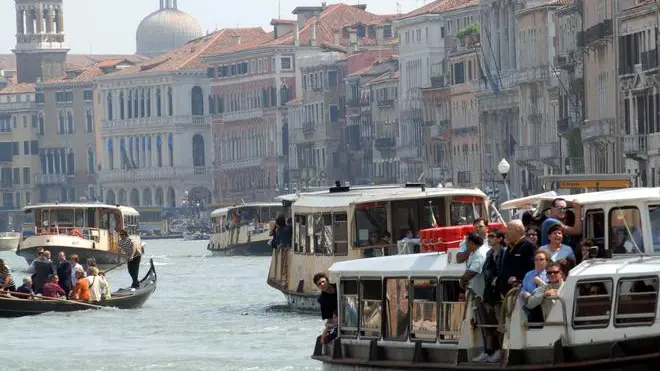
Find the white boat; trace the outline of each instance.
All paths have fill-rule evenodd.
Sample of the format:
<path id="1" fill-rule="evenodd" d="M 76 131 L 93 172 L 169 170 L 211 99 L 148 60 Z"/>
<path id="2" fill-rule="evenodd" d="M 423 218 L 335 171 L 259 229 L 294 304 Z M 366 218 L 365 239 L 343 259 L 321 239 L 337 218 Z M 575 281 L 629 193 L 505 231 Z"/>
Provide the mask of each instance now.
<path id="1" fill-rule="evenodd" d="M 0 232 L 0 251 L 16 251 L 20 242 L 21 234 L 20 232 Z"/>
<path id="2" fill-rule="evenodd" d="M 267 281 L 270 286 L 280 291 L 285 295 L 288 305 L 297 310 L 306 311 L 319 310 L 317 299 L 319 292 L 312 280 L 314 274 L 325 271 L 335 262 L 390 254 L 419 252 L 419 244 L 414 237 L 419 231 L 433 226 L 432 216 L 439 226 L 471 225 L 476 218 L 488 218 L 485 193 L 477 189 L 447 188 L 429 188 L 417 183 L 396 186 L 351 188 L 336 186 L 324 192 L 309 193 L 286 199 L 292 203 L 293 232 L 292 248 L 274 249 Z M 409 240 L 405 239 L 410 230 L 414 238 Z"/>
<path id="3" fill-rule="evenodd" d="M 124 206 L 108 205 L 100 203 L 46 203 L 27 206 L 23 210 L 27 213 L 33 213 L 35 223 L 34 230 L 24 234 L 25 237 L 16 251 L 16 254 L 25 258 L 29 264 L 34 260 L 36 249 L 41 248 L 49 250 L 53 256 L 60 251 L 64 251 L 68 255 L 77 254 L 82 262 L 89 258 L 94 258 L 98 264 L 103 265 L 119 264 L 124 259 L 118 246 L 118 232 L 124 228 L 134 242 L 141 243 L 138 230 L 139 224 L 139 213 L 133 208 Z"/>
<path id="4" fill-rule="evenodd" d="M 517 288 L 510 291 L 504 299 L 504 319 L 500 324 L 503 339 L 501 363 L 476 363 L 471 360 L 485 348 L 471 296 L 462 305 L 457 297 L 462 292 L 457 281 L 465 270 L 465 265 L 454 265 L 456 250 L 451 249 L 437 253 L 392 256 L 334 263 L 330 269 L 330 281 L 338 285 L 338 338 L 325 345 L 318 338 L 312 357 L 323 364 L 322 370 L 333 371 L 347 370 L 364 371 L 379 369 L 395 371 L 427 370 L 652 370 L 660 366 L 658 300 L 660 272 L 660 188 L 633 188 L 566 196 L 571 201 L 578 201 L 583 207 L 585 237 L 596 241 L 599 258 L 587 259 L 571 270 L 556 295 L 543 298 L 543 322 L 529 323 Z"/>
<path id="5" fill-rule="evenodd" d="M 272 238 L 269 224 L 274 221 L 278 214 L 284 213 L 282 203 L 271 202 L 269 203 L 247 203 L 230 207 L 226 207 L 215 210 L 211 213 L 211 227 L 212 231 L 207 249 L 214 255 L 228 255 L 270 256 L 273 252 L 270 243 Z"/>
<path id="6" fill-rule="evenodd" d="M 184 240 L 188 241 L 209 240 L 210 236 L 200 231 L 196 231 L 192 232 L 188 231 L 184 231 L 182 235 Z"/>

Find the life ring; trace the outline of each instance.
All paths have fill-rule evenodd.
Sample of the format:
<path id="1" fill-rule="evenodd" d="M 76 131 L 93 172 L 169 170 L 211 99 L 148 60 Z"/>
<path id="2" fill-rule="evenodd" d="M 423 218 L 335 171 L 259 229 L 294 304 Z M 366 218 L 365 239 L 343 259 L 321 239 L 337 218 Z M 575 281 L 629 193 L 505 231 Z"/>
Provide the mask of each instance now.
<path id="1" fill-rule="evenodd" d="M 69 234 L 71 236 L 76 236 L 82 238 L 83 236 L 80 230 L 76 229 L 72 229 Z"/>

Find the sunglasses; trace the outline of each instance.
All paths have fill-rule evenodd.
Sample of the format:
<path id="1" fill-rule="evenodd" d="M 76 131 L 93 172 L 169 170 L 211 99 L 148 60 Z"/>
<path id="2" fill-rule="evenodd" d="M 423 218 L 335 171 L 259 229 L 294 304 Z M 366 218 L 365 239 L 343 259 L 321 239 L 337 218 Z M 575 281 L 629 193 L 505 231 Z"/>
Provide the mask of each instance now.
<path id="1" fill-rule="evenodd" d="M 547 271 L 546 273 L 550 275 L 554 274 L 558 274 L 561 272 L 558 270 L 554 271 Z"/>
<path id="2" fill-rule="evenodd" d="M 556 210 L 561 211 L 565 211 L 569 208 L 561 206 L 560 206 L 558 207 L 554 207 Z"/>

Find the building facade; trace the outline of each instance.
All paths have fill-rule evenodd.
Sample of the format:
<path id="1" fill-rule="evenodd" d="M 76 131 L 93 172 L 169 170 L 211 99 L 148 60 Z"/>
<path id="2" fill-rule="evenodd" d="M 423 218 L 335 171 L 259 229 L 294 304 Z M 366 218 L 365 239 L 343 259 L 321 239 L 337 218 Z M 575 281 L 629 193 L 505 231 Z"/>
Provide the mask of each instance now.
<path id="1" fill-rule="evenodd" d="M 399 106 L 398 91 L 399 77 L 398 60 L 394 58 L 386 63 L 389 70 L 366 83 L 366 87 L 370 89 L 371 103 L 371 120 L 373 127 L 373 140 L 372 159 L 373 167 L 372 182 L 376 184 L 392 184 L 397 182 L 399 178 L 399 161 L 396 151 L 397 143 L 399 139 Z"/>

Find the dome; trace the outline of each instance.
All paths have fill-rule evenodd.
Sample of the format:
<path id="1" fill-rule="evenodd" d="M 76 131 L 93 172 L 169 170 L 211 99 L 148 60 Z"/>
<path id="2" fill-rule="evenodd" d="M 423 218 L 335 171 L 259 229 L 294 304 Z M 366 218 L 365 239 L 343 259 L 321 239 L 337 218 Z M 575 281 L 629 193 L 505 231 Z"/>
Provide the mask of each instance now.
<path id="1" fill-rule="evenodd" d="M 177 9 L 173 8 L 164 8 L 152 13 L 143 20 L 138 27 L 136 34 L 136 54 L 152 57 L 168 52 L 181 46 L 189 41 L 203 36 L 202 27 L 198 21 L 188 14 Z"/>

